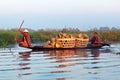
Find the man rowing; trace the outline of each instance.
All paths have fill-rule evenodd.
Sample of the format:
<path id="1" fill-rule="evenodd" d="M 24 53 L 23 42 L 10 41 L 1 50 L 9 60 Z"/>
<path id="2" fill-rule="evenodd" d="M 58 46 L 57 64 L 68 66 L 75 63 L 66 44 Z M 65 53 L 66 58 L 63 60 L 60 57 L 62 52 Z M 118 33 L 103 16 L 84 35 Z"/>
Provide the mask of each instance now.
<path id="1" fill-rule="evenodd" d="M 23 35 L 23 37 L 19 39 L 18 40 L 15 36 L 14 41 L 17 41 L 18 42 L 20 46 L 28 48 L 29 47 L 31 47 L 31 39 L 29 33 L 29 32 L 26 28 L 23 32 L 20 28 L 18 31 Z"/>

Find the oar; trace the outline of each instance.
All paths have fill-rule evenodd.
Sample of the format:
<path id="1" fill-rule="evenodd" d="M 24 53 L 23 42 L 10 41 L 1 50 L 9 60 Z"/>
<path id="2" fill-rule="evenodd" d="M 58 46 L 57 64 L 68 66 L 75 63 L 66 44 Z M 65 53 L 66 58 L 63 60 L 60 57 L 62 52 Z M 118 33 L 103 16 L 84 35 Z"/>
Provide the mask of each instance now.
<path id="1" fill-rule="evenodd" d="M 24 20 L 23 20 L 19 28 L 18 29 L 18 30 L 14 38 L 15 39 L 18 35 L 18 33 L 22 26 L 24 22 Z"/>

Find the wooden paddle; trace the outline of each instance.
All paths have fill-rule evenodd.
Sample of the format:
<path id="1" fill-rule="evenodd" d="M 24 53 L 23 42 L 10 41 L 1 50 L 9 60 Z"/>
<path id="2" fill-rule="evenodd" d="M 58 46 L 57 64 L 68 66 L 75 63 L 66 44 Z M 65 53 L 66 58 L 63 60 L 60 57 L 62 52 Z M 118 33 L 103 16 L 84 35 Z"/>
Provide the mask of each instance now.
<path id="1" fill-rule="evenodd" d="M 16 41 L 16 37 L 18 36 L 18 33 L 22 26 L 24 22 L 24 19 L 21 24 L 18 29 L 18 30 L 14 38 L 14 41 Z"/>

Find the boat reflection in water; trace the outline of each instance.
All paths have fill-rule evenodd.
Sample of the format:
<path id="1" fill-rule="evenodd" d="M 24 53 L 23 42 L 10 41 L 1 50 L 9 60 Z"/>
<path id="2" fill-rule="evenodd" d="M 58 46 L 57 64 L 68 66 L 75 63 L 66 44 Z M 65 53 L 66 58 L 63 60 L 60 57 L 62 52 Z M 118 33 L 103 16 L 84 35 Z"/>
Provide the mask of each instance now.
<path id="1" fill-rule="evenodd" d="M 80 56 L 81 58 L 84 57 L 88 57 L 88 55 L 87 51 L 83 49 L 84 50 L 62 50 L 48 51 L 44 51 L 44 53 L 46 53 L 50 55 L 51 57 L 51 59 L 55 59 L 56 61 L 56 63 L 61 63 L 58 65 L 53 67 L 55 67 L 60 68 L 72 66 L 74 66 L 78 63 L 74 63 L 74 61 L 79 61 Z M 67 64 L 67 62 L 68 62 L 68 63 Z M 80 63 L 81 65 L 81 62 Z"/>
<path id="2" fill-rule="evenodd" d="M 49 51 L 25 52 L 21 52 L 17 53 L 21 50 L 17 50 L 17 52 L 10 53 L 1 53 L 0 57 L 0 66 L 1 64 L 0 71 L 0 80 L 119 80 L 120 78 L 119 73 L 120 75 L 120 56 L 112 53 L 111 51 L 111 47 L 110 49 L 105 47 L 104 49 L 86 49 L 68 50 L 53 50 Z"/>
<path id="3" fill-rule="evenodd" d="M 100 52 L 99 49 L 91 49 L 91 53 L 92 57 L 99 57 L 100 56 Z"/>
<path id="4" fill-rule="evenodd" d="M 92 65 L 98 64 L 101 62 L 96 61 L 96 58 L 100 56 L 100 52 L 99 49 L 93 49 L 87 50 L 83 49 L 79 49 L 77 50 L 55 50 L 47 51 L 31 52 L 25 52 L 19 53 L 20 57 L 18 58 L 20 58 L 20 62 L 19 64 L 20 68 L 20 72 L 19 74 L 21 79 L 25 77 L 29 80 L 31 77 L 35 76 L 33 80 L 35 79 L 48 80 L 46 79 L 52 80 L 52 79 L 61 80 L 66 80 L 70 78 L 71 77 L 75 78 L 78 70 L 79 71 L 81 72 L 79 73 L 86 71 L 86 69 L 93 69 L 97 67 L 95 67 L 91 68 Z M 27 77 L 28 75 L 29 77 L 29 78 Z M 50 77 L 51 79 L 49 79 Z"/>
<path id="5" fill-rule="evenodd" d="M 19 52 L 20 56 L 18 56 L 24 60 L 22 61 L 29 61 L 30 59 L 29 60 L 31 52 Z"/>
<path id="6" fill-rule="evenodd" d="M 73 57 L 77 56 L 76 55 L 80 57 L 88 57 L 87 51 L 85 50 L 55 50 L 53 51 L 44 51 L 44 53 L 47 53 L 51 55 L 49 56 L 55 56 L 56 58 L 63 57 L 67 58 L 68 56 L 68 58 Z"/>
<path id="7" fill-rule="evenodd" d="M 19 57 L 20 61 L 19 66 L 20 66 L 19 70 L 21 71 L 26 70 L 30 70 L 31 69 L 30 64 L 31 66 L 30 59 L 31 52 L 21 52 L 19 54 L 21 55 Z M 24 75 L 31 75 L 33 73 L 26 73 L 22 74 L 24 73 L 20 73 L 18 74 L 20 78 L 21 77 Z"/>

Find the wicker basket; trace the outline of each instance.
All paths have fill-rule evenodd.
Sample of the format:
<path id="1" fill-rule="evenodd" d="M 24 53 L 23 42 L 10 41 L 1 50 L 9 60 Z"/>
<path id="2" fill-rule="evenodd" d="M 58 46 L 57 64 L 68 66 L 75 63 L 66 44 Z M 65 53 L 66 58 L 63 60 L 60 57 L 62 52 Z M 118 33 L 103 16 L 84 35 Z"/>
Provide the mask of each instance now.
<path id="1" fill-rule="evenodd" d="M 75 47 L 75 39 L 68 38 L 66 39 L 57 39 L 56 44 L 59 44 L 61 48 L 71 48 Z"/>
<path id="2" fill-rule="evenodd" d="M 75 46 L 78 47 L 86 47 L 88 43 L 89 39 L 84 39 L 76 38 L 76 40 L 75 44 L 76 42 Z"/>

